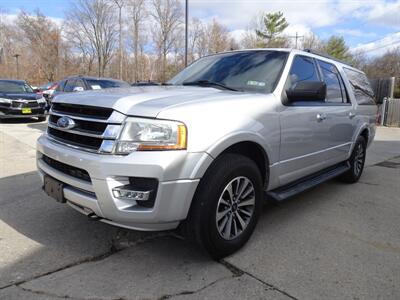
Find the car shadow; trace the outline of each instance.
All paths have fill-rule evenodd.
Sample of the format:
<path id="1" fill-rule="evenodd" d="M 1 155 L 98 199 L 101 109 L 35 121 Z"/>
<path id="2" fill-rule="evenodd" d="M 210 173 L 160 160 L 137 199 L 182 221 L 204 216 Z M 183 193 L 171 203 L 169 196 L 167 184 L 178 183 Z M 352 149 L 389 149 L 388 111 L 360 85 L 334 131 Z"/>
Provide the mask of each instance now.
<path id="1" fill-rule="evenodd" d="M 0 124 L 25 124 L 38 123 L 38 119 L 37 118 L 31 117 L 32 118 L 26 117 L 28 118 L 8 118 L 0 119 Z"/>

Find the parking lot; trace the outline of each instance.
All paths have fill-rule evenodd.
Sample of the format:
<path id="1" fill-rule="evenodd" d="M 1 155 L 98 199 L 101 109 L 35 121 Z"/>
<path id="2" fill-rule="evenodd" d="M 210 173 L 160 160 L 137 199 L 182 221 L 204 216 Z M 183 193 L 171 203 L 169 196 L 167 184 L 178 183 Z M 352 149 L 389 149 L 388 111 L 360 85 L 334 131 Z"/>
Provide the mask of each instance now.
<path id="1" fill-rule="evenodd" d="M 177 237 L 173 232 L 155 233 L 139 233 L 91 221 L 68 206 L 56 203 L 42 192 L 35 164 L 35 141 L 45 128 L 45 124 L 32 121 L 20 120 L 0 123 L 0 299 L 240 299 L 400 299 L 400 128 L 378 128 L 376 140 L 368 152 L 366 169 L 359 183 L 348 185 L 333 180 L 285 202 L 265 205 L 260 221 L 252 238 L 242 250 L 220 262 L 212 261 L 200 251 Z"/>

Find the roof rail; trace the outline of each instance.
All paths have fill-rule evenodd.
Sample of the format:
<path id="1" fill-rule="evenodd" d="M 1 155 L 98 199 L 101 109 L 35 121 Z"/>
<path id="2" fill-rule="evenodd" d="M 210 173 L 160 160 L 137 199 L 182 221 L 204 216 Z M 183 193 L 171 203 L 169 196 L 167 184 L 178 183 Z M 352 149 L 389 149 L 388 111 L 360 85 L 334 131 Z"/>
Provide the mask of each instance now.
<path id="1" fill-rule="evenodd" d="M 320 56 L 326 58 L 336 61 L 349 66 L 354 67 L 351 64 L 342 60 L 341 60 L 329 55 L 329 54 L 323 52 L 319 52 L 315 50 L 306 48 L 308 49 L 304 49 L 303 51 Z"/>

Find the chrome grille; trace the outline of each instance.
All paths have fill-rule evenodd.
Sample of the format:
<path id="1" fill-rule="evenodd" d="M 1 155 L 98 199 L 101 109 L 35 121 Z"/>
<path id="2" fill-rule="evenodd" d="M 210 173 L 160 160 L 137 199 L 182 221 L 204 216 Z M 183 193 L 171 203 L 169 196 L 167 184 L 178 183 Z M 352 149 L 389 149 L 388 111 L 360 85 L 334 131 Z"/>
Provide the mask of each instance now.
<path id="1" fill-rule="evenodd" d="M 58 103 L 54 103 L 50 111 L 47 133 L 50 139 L 68 146 L 82 150 L 99 153 L 112 153 L 115 141 L 121 130 L 125 115 L 111 109 L 93 106 L 68 104 Z M 64 116 L 73 120 L 75 125 L 71 129 L 62 128 L 57 125 L 58 120 Z"/>
<path id="2" fill-rule="evenodd" d="M 12 104 L 11 106 L 15 108 L 35 108 L 39 107 L 39 103 L 35 100 L 31 101 L 14 100 L 13 102 L 12 100 Z"/>

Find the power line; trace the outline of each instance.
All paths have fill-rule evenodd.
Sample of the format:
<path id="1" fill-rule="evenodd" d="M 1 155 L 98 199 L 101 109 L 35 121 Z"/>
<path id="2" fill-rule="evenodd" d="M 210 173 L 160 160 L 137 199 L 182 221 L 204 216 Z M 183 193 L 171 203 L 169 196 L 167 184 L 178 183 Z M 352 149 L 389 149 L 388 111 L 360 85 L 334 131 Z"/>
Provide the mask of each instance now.
<path id="1" fill-rule="evenodd" d="M 391 42 L 391 43 L 384 45 L 379 46 L 371 49 L 365 50 L 362 52 L 366 53 L 375 51 L 381 49 L 397 44 L 400 44 L 400 38 L 399 40 Z"/>

